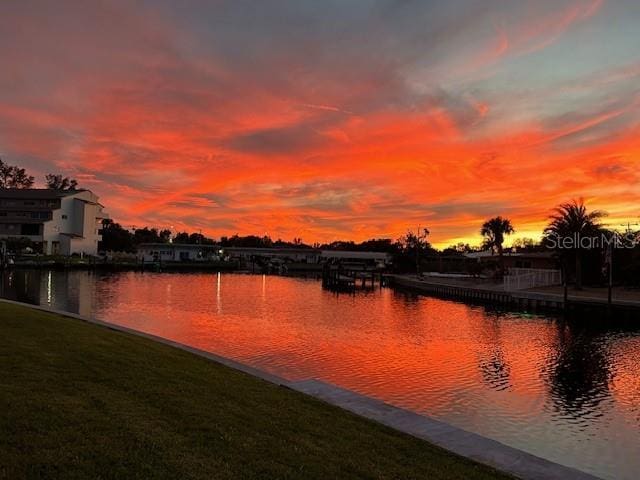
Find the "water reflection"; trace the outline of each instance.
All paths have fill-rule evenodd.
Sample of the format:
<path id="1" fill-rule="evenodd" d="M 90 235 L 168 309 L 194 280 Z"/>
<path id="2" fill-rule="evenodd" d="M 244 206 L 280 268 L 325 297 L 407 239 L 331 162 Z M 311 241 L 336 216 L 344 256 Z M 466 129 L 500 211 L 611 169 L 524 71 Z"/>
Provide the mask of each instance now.
<path id="1" fill-rule="evenodd" d="M 337 295 L 322 289 L 317 281 L 256 275 L 192 274 L 54 272 L 18 270 L 1 275 L 0 294 L 9 298 L 90 315 L 209 350 L 291 379 L 316 377 L 449 422 L 536 454 L 608 478 L 635 479 L 640 462 L 633 454 L 640 446 L 640 333 L 636 324 L 612 327 L 608 324 L 510 313 L 384 289 L 356 295 Z"/>
<path id="2" fill-rule="evenodd" d="M 572 418 L 584 419 L 594 414 L 602 402 L 610 397 L 609 384 L 613 380 L 614 374 L 611 369 L 606 336 L 602 333 L 595 332 L 587 327 L 574 323 L 557 322 L 557 346 L 552 352 L 552 356 L 549 360 L 548 380 L 552 399 L 557 410 L 562 414 Z"/>
<path id="3" fill-rule="evenodd" d="M 478 333 L 482 340 L 481 344 L 485 347 L 480 351 L 479 358 L 479 367 L 483 380 L 487 386 L 498 391 L 506 390 L 511 386 L 510 379 L 510 367 L 507 361 L 503 350 L 500 315 L 498 312 L 489 316 Z"/>

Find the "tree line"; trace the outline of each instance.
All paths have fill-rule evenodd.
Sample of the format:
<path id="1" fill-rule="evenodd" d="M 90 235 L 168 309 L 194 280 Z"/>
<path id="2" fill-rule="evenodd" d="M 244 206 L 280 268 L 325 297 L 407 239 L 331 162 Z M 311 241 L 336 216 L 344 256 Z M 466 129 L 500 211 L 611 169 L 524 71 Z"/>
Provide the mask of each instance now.
<path id="1" fill-rule="evenodd" d="M 17 189 L 24 189 L 33 188 L 35 181 L 35 177 L 27 173 L 25 168 L 14 165 L 10 165 L 6 163 L 0 158 L 0 188 Z M 62 191 L 69 190 L 76 190 L 78 185 L 77 180 L 58 174 L 50 173 L 45 175 L 44 182 L 46 188 Z"/>
<path id="2" fill-rule="evenodd" d="M 471 273 L 477 273 L 477 263 L 464 256 L 469 252 L 491 250 L 495 255 L 495 276 L 499 278 L 505 273 L 504 256 L 506 238 L 516 232 L 511 220 L 500 215 L 486 220 L 480 227 L 479 233 L 483 240 L 479 248 L 461 243 L 437 251 L 428 241 L 429 229 L 410 231 L 396 240 L 389 238 L 374 238 L 362 242 L 346 241 L 335 241 L 310 245 L 297 238 L 292 241 L 273 240 L 268 236 L 246 235 L 223 236 L 217 241 L 200 233 L 179 232 L 173 238 L 170 230 L 145 227 L 129 230 L 109 219 L 104 221 L 100 249 L 104 251 L 117 251 L 134 252 L 140 243 L 153 243 L 218 244 L 224 247 L 273 248 L 315 248 L 324 250 L 369 251 L 389 253 L 393 258 L 394 268 L 400 272 L 419 272 L 440 259 L 459 261 L 456 268 L 465 268 Z M 594 285 L 603 282 L 607 269 L 614 263 L 619 266 L 614 271 L 616 281 L 627 283 L 638 283 L 640 279 L 640 244 L 636 242 L 614 250 L 609 254 L 611 258 L 607 261 L 606 252 L 607 244 L 602 239 L 612 239 L 617 233 L 606 228 L 601 221 L 608 215 L 600 210 L 588 211 L 582 200 L 575 200 L 557 206 L 550 216 L 541 241 L 537 242 L 531 239 L 519 239 L 513 242 L 511 250 L 521 252 L 553 252 L 558 266 L 577 288 L 581 288 L 584 280 Z M 582 243 L 560 243 L 559 239 L 568 240 L 581 239 Z M 628 235 L 629 241 L 640 239 L 640 232 Z M 585 239 L 590 240 L 588 248 L 584 245 Z"/>
<path id="3" fill-rule="evenodd" d="M 614 263 L 620 266 L 614 271 L 617 280 L 627 283 L 640 283 L 640 232 L 627 232 L 625 248 L 607 249 L 617 233 L 606 228 L 602 222 L 608 213 L 599 210 L 588 211 L 582 200 L 576 200 L 558 205 L 553 211 L 540 243 L 526 238 L 512 243 L 512 247 L 524 251 L 554 251 L 559 265 L 566 276 L 571 276 L 577 288 L 581 288 L 584 279 L 591 283 L 597 283 Z M 224 247 L 279 248 L 314 248 L 330 250 L 370 251 L 387 253 L 393 256 L 395 268 L 401 271 L 415 270 L 419 274 L 425 260 L 434 257 L 460 257 L 479 248 L 460 243 L 438 251 L 428 242 L 429 229 L 410 231 L 398 239 L 376 238 L 360 242 L 348 241 L 333 241 L 328 243 L 308 245 L 299 237 L 287 242 L 281 239 L 273 240 L 268 236 L 246 235 L 222 236 L 218 242 L 198 232 L 180 232 L 173 236 L 170 230 L 145 227 L 141 228 L 126 229 L 112 220 L 104 220 L 102 231 L 102 240 L 99 247 L 101 251 L 135 252 L 138 245 L 144 243 L 160 243 L 219 244 Z M 484 221 L 479 231 L 483 241 L 480 249 L 493 251 L 497 257 L 497 276 L 504 275 L 504 243 L 506 237 L 516 232 L 510 219 L 501 216 L 497 216 Z M 7 164 L 0 157 L 0 188 L 17 189 L 34 188 L 35 177 L 19 166 Z M 43 176 L 46 188 L 62 191 L 70 191 L 78 189 L 78 181 L 60 174 L 50 173 Z"/>

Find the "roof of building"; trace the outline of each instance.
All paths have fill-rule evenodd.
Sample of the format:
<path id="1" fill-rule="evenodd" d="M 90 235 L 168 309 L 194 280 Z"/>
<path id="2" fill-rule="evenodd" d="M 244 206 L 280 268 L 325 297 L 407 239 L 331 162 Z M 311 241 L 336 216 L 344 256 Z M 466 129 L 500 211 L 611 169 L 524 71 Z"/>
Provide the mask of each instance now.
<path id="1" fill-rule="evenodd" d="M 138 249 L 143 248 L 171 248 L 173 249 L 180 248 L 195 249 L 193 248 L 202 249 L 218 249 L 221 247 L 219 245 L 211 244 L 197 244 L 175 243 L 164 243 L 153 242 L 149 243 L 142 243 L 138 245 Z"/>
<path id="2" fill-rule="evenodd" d="M 232 253 L 251 253 L 274 254 L 317 254 L 321 252 L 317 249 L 310 248 L 278 247 L 230 247 L 223 247 L 225 251 Z"/>
<path id="3" fill-rule="evenodd" d="M 365 259 L 384 260 L 389 258 L 390 254 L 384 252 L 364 251 L 352 251 L 330 250 L 323 250 L 320 256 L 325 258 L 348 259 Z"/>
<path id="4" fill-rule="evenodd" d="M 554 256 L 554 252 L 550 251 L 534 252 L 511 252 L 507 251 L 503 253 L 503 257 L 533 258 L 550 258 Z M 468 258 L 485 258 L 498 257 L 498 255 L 490 250 L 485 250 L 483 251 L 471 252 L 464 254 Z"/>
<path id="5" fill-rule="evenodd" d="M 86 189 L 66 190 L 58 190 L 43 188 L 30 189 L 14 188 L 0 188 L 0 198 L 23 199 L 51 199 L 63 197 L 76 194 L 82 192 L 87 191 Z"/>

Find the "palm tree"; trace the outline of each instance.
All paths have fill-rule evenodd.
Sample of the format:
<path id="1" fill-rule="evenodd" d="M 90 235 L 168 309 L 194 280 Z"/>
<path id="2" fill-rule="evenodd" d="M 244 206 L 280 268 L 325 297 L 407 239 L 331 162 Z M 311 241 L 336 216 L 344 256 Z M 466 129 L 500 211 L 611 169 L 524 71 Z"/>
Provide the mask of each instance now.
<path id="1" fill-rule="evenodd" d="M 581 239 L 594 237 L 603 232 L 603 227 L 600 220 L 608 214 L 606 212 L 597 210 L 588 212 L 583 200 L 581 199 L 559 205 L 552 211 L 554 212 L 550 217 L 550 224 L 545 228 L 544 232 L 548 239 L 552 239 L 555 246 L 560 249 L 565 248 L 567 244 L 575 253 L 575 272 L 576 276 L 575 283 L 576 289 L 582 289 L 582 270 Z M 564 239 L 569 239 L 568 245 Z"/>
<path id="2" fill-rule="evenodd" d="M 500 272 L 501 276 L 504 272 L 503 246 L 505 235 L 509 235 L 515 232 L 515 231 L 510 220 L 499 216 L 486 220 L 482 226 L 480 232 L 484 239 L 483 246 L 497 252 L 499 256 Z"/>

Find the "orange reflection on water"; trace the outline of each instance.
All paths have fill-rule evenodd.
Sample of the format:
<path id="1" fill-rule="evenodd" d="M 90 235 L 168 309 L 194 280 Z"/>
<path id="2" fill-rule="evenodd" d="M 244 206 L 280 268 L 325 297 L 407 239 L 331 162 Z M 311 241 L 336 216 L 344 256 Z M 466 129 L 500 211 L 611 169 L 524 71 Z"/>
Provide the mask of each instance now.
<path id="1" fill-rule="evenodd" d="M 353 295 L 333 293 L 322 289 L 319 281 L 257 275 L 128 273 L 112 275 L 94 275 L 84 272 L 15 272 L 10 288 L 6 281 L 3 294 L 91 315 L 220 354 L 290 379 L 318 378 L 451 423 L 550 459 L 607 477 L 634 478 L 633 472 L 640 470 L 640 460 L 628 458 L 629 445 L 640 445 L 640 386 L 636 377 L 640 366 L 640 330 L 564 321 L 547 317 L 491 311 L 481 307 L 426 297 L 418 297 L 386 289 Z"/>

